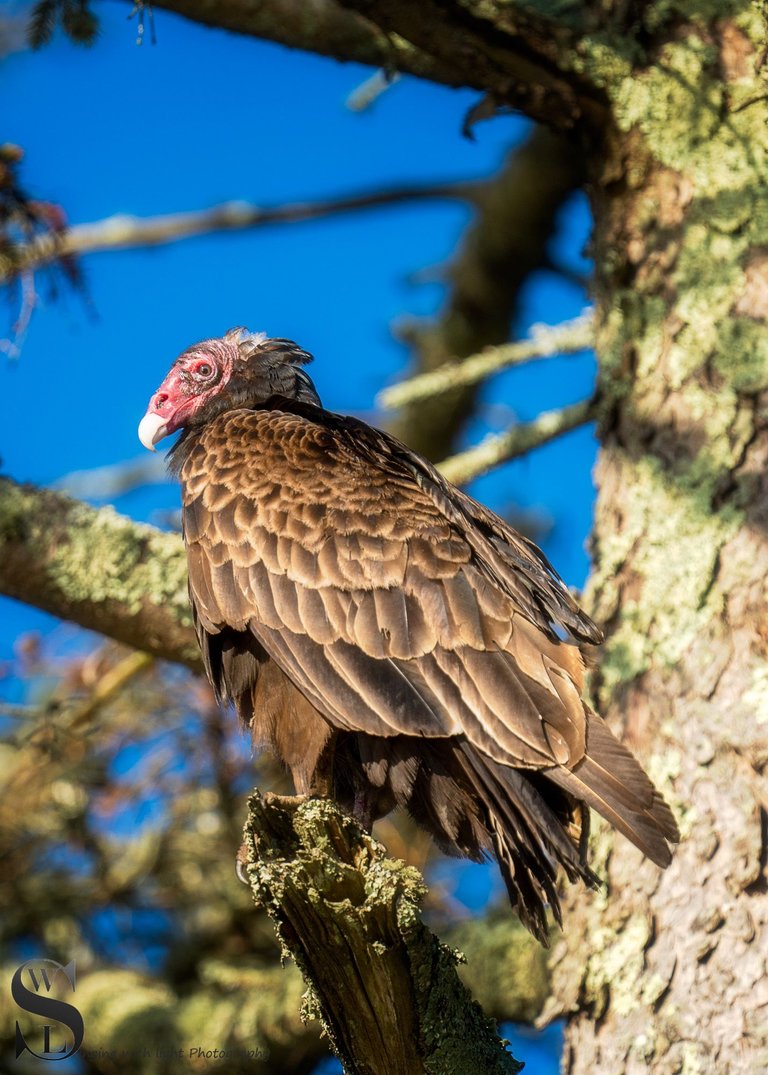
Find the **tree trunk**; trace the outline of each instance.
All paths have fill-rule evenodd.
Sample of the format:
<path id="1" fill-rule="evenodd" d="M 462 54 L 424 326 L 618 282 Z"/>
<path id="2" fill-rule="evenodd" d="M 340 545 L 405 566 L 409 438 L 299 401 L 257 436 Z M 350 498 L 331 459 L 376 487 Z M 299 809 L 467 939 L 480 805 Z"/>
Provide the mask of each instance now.
<path id="1" fill-rule="evenodd" d="M 607 138 L 593 184 L 602 428 L 590 604 L 610 635 L 594 686 L 598 708 L 642 758 L 675 807 L 683 838 L 670 870 L 662 873 L 619 837 L 601 828 L 596 846 L 608 883 L 603 895 L 573 898 L 565 915 L 567 934 L 555 957 L 556 1008 L 571 1013 L 564 1069 L 571 1073 L 750 1073 L 768 1071 L 768 902 L 765 865 L 768 794 L 768 624 L 766 616 L 768 565 L 768 329 L 768 112 L 762 75 L 764 28 L 753 7 L 739 4 L 742 15 L 703 27 L 679 26 L 649 66 L 613 96 L 615 128 Z"/>

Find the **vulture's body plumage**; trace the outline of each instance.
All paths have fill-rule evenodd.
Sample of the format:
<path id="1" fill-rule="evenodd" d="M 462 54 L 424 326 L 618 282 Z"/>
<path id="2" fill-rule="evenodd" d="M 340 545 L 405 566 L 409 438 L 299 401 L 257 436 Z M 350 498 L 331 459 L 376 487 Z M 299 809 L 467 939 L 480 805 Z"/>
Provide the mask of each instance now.
<path id="1" fill-rule="evenodd" d="M 430 464 L 385 432 L 323 409 L 303 366 L 310 358 L 294 344 L 234 330 L 219 340 L 203 341 L 180 356 L 150 405 L 140 436 L 148 446 L 179 427 L 184 431 L 170 458 L 181 481 L 191 603 L 206 670 L 218 699 L 231 702 L 257 742 L 271 746 L 291 771 L 298 794 L 330 794 L 369 824 L 398 805 L 405 807 L 447 853 L 478 859 L 494 854 L 521 919 L 542 941 L 547 938 L 546 903 L 560 920 L 556 878 L 560 866 L 571 880 L 595 881 L 586 861 L 587 807 L 596 809 L 658 865 L 667 865 L 677 830 L 671 811 L 639 765 L 583 700 L 585 661 L 579 644 L 594 645 L 602 639 L 537 547 L 488 510 L 447 482 Z"/>

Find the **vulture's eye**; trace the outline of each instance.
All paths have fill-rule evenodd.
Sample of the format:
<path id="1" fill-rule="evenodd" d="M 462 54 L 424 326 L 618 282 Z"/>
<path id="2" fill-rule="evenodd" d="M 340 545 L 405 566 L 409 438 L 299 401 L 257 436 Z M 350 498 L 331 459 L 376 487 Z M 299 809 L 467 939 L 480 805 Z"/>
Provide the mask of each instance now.
<path id="1" fill-rule="evenodd" d="M 200 362 L 192 370 L 194 376 L 198 379 L 203 380 L 207 380 L 211 378 L 215 372 L 215 368 L 210 362 Z"/>

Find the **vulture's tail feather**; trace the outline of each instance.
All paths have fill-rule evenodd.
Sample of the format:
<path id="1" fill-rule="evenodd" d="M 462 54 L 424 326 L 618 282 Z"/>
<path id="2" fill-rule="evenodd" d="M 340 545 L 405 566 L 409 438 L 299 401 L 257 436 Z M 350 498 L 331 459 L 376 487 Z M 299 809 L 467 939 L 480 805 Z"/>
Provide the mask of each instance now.
<path id="1" fill-rule="evenodd" d="M 543 944 L 548 945 L 547 903 L 559 925 L 563 923 L 556 884 L 558 866 L 562 866 L 571 881 L 580 878 L 593 887 L 599 882 L 586 864 L 585 849 L 569 835 L 567 829 L 575 809 L 567 796 L 534 781 L 527 772 L 503 766 L 482 754 L 465 741 L 460 746 L 463 768 L 484 808 L 489 833 L 510 898 L 524 924 Z"/>
<path id="2" fill-rule="evenodd" d="M 679 841 L 679 832 L 670 808 L 632 755 L 613 735 L 599 716 L 587 710 L 586 756 L 570 770 L 563 768 L 547 770 L 546 776 L 569 793 L 592 807 L 621 832 L 658 866 L 666 867 L 672 859 L 668 842 Z"/>

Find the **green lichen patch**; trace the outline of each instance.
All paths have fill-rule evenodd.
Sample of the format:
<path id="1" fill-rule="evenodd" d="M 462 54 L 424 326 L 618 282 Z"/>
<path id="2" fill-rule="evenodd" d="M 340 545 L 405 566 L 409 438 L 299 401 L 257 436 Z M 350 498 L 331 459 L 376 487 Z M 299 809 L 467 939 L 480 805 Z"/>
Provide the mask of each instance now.
<path id="1" fill-rule="evenodd" d="M 752 712 L 754 721 L 761 725 L 768 725 L 768 663 L 762 662 L 756 665 L 753 671 L 752 681 L 741 702 Z"/>
<path id="2" fill-rule="evenodd" d="M 516 1075 L 521 1066 L 506 1052 L 493 1026 L 456 976 L 456 951 L 438 942 L 421 921 L 420 906 L 426 890 L 418 871 L 386 856 L 385 850 L 332 802 L 317 799 L 295 804 L 252 796 L 246 834 L 249 851 L 248 873 L 256 899 L 273 918 L 282 947 L 296 960 L 308 987 L 304 1013 L 318 1012 L 336 1051 L 354 1071 L 356 1043 L 372 1041 L 383 1032 L 388 1042 L 400 1039 L 407 1050 L 416 1050 L 426 1074 L 442 1075 L 454 1072 L 484 1071 L 494 1075 Z M 370 1070 L 383 1070 L 384 1056 Z"/>
<path id="3" fill-rule="evenodd" d="M 52 491 L 23 486 L 0 477 L 0 587 L 4 593 L 26 601 L 64 619 L 72 619 L 86 627 L 107 633 L 126 644 L 193 665 L 199 664 L 199 651 L 193 635 L 187 589 L 186 559 L 181 538 L 120 516 L 111 508 L 96 509 Z"/>
<path id="4" fill-rule="evenodd" d="M 609 997 L 612 1010 L 619 1016 L 628 1014 L 641 1004 L 642 986 L 644 982 L 644 951 L 651 938 L 652 930 L 651 922 L 648 916 L 639 913 L 632 916 L 617 929 L 603 929 L 592 939 L 600 957 L 588 960 L 585 976 L 585 984 L 590 996 L 601 999 L 607 1005 Z M 599 1009 L 595 1014 L 599 1018 L 601 1013 Z"/>
<path id="5" fill-rule="evenodd" d="M 713 585 L 718 569 L 720 551 L 739 529 L 743 514 L 728 504 L 719 510 L 712 509 L 716 480 L 723 472 L 703 455 L 673 474 L 655 457 L 645 456 L 637 460 L 623 460 L 623 480 L 633 492 L 628 501 L 632 514 L 624 517 L 624 525 L 613 541 L 601 545 L 601 561 L 592 584 L 598 591 L 603 585 L 610 591 L 612 581 L 631 555 L 633 570 L 642 590 L 637 600 L 622 602 L 620 622 L 607 644 L 601 667 L 602 690 L 606 696 L 643 673 L 651 664 L 675 666 L 719 610 L 722 599 Z"/>

